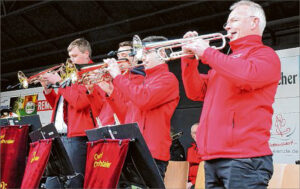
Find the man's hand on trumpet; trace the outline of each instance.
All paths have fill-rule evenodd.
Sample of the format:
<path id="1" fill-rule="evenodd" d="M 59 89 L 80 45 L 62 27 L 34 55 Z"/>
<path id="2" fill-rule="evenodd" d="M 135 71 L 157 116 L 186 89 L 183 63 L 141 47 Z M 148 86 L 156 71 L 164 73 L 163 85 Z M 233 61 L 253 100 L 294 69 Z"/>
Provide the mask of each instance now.
<path id="1" fill-rule="evenodd" d="M 41 85 L 45 88 L 44 89 L 45 94 L 49 94 L 51 92 L 52 88 L 48 88 L 48 85 L 51 84 L 56 84 L 56 83 L 61 81 L 61 77 L 56 72 L 54 73 L 46 73 L 42 75 L 44 76 L 41 76 L 40 81 Z"/>
<path id="2" fill-rule="evenodd" d="M 190 31 L 186 33 L 185 33 L 183 37 L 183 38 L 187 38 L 196 37 L 198 36 L 198 33 L 195 31 Z"/>
<path id="3" fill-rule="evenodd" d="M 94 86 L 95 85 L 93 81 L 96 81 L 97 80 L 97 76 L 94 74 L 89 74 L 88 76 L 84 77 L 82 82 L 86 87 L 90 95 L 92 92 L 93 94 Z"/>
<path id="4" fill-rule="evenodd" d="M 192 53 L 193 54 L 197 57 L 201 57 L 200 58 L 203 56 L 204 52 L 209 47 L 209 41 L 206 41 L 200 38 L 199 38 L 187 44 L 182 46 L 183 53 L 190 54 Z M 197 37 L 198 35 L 199 34 L 195 31 L 189 31 L 182 37 L 184 38 Z"/>
<path id="5" fill-rule="evenodd" d="M 114 87 L 111 81 L 102 81 L 98 83 L 98 86 L 109 96 L 111 95 L 114 89 Z"/>
<path id="6" fill-rule="evenodd" d="M 108 64 L 107 70 L 113 78 L 114 78 L 122 73 L 121 72 L 121 71 L 117 62 L 114 58 L 110 58 L 112 59 L 104 59 L 104 62 Z"/>
<path id="7" fill-rule="evenodd" d="M 48 81 L 48 83 L 52 84 L 56 84 L 56 83 L 61 81 L 61 78 L 58 73 L 54 72 L 56 73 L 47 73 L 43 74 L 42 79 L 43 80 Z"/>

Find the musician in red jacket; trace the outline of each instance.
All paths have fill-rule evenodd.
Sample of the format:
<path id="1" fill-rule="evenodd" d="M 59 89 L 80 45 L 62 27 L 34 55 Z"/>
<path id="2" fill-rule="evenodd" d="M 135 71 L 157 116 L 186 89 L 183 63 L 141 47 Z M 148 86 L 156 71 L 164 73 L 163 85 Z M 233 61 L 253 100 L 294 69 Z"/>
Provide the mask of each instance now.
<path id="1" fill-rule="evenodd" d="M 125 78 L 126 77 L 133 83 L 139 84 L 143 82 L 145 74 L 144 67 L 143 65 L 139 66 L 138 67 L 136 58 L 132 55 L 132 49 L 133 51 L 132 42 L 130 41 L 124 41 L 120 43 L 119 42 L 118 54 L 117 52 L 118 61 L 123 60 L 128 60 L 126 61 L 122 61 L 119 65 L 120 69 L 121 67 L 122 74 Z M 127 104 L 129 100 L 126 96 L 118 97 L 115 96 L 121 95 L 117 90 L 117 89 L 112 90 L 113 86 L 112 81 L 105 81 L 98 83 L 99 87 L 95 87 L 99 92 L 103 88 L 108 94 L 110 97 L 106 98 L 106 99 L 116 116 L 120 123 L 124 124 L 125 122 L 125 118 L 128 110 L 119 105 L 122 104 Z M 111 95 L 112 91 L 114 91 L 113 94 L 112 93 Z M 123 105 L 126 106 L 128 105 Z"/>
<path id="2" fill-rule="evenodd" d="M 201 159 L 199 155 L 198 154 L 198 148 L 196 144 L 196 131 L 198 127 L 199 123 L 196 123 L 192 125 L 191 130 L 191 135 L 193 139 L 193 141 L 187 151 L 187 160 L 189 163 L 189 167 L 188 188 L 194 188 L 195 186 L 196 179 L 198 170 L 199 164 L 201 161 Z"/>
<path id="3" fill-rule="evenodd" d="M 96 126 L 99 127 L 108 125 L 112 125 L 117 124 L 115 123 L 120 121 L 115 119 L 114 114 L 114 112 L 109 104 L 105 99 L 105 92 L 96 84 L 92 84 L 87 87 L 89 91 L 89 93 L 91 94 L 87 95 L 90 103 L 92 112 Z"/>
<path id="4" fill-rule="evenodd" d="M 83 182 L 85 169 L 86 155 L 86 146 L 87 138 L 84 130 L 95 128 L 95 124 L 93 118 L 89 99 L 88 98 L 88 91 L 86 87 L 76 83 L 64 88 L 59 88 L 57 93 L 51 88 L 49 89 L 46 87 L 49 83 L 54 84 L 60 81 L 61 79 L 58 75 L 49 73 L 44 75 L 41 82 L 44 87 L 44 94 L 48 102 L 53 108 L 52 119 L 51 119 L 60 135 L 65 148 L 77 175 L 76 177 L 70 180 L 68 187 L 75 188 L 83 188 Z M 91 48 L 89 42 L 82 38 L 72 41 L 68 47 L 68 51 L 71 61 L 76 64 L 81 64 L 92 63 L 90 58 L 91 54 Z M 61 183 L 57 177 L 53 177 L 51 178 L 47 178 L 46 185 L 47 188 L 58 188 L 62 187 L 64 183 Z"/>
<path id="5" fill-rule="evenodd" d="M 169 71 L 168 66 L 163 59 L 160 58 L 159 53 L 161 56 L 165 56 L 165 52 L 157 52 L 156 50 L 144 51 L 143 61 L 145 68 L 146 75 L 142 83 L 135 83 L 125 76 L 121 75 L 121 72 L 115 60 L 113 59 L 108 59 L 104 61 L 110 64 L 109 65 L 108 69 L 111 75 L 114 79 L 113 84 L 114 89 L 111 93 L 111 100 L 119 98 L 128 99 L 127 103 L 119 104 L 119 108 L 124 108 L 126 113 L 125 119 L 125 123 L 130 123 L 137 122 L 141 132 L 158 167 L 162 177 L 164 178 L 165 173 L 170 157 L 170 148 L 171 144 L 170 129 L 170 124 L 171 118 L 179 101 L 179 84 L 177 79 L 174 74 Z M 162 41 L 166 40 L 166 38 L 158 36 L 150 36 L 143 40 L 144 43 L 149 42 L 147 43 Z"/>
<path id="6" fill-rule="evenodd" d="M 269 141 L 273 110 L 272 106 L 280 77 L 280 60 L 274 50 L 262 44 L 262 35 L 266 23 L 264 11 L 259 4 L 244 0 L 234 4 L 230 7 L 231 12 L 224 27 L 229 36 L 232 53 L 228 55 L 224 54 L 209 46 L 208 42 L 200 39 L 183 46 L 183 52 L 197 55 L 182 58 L 182 76 L 185 90 L 188 97 L 193 100 L 204 101 L 199 127 L 197 131 L 196 140 L 200 156 L 205 162 L 205 172 L 206 188 L 220 187 L 225 188 L 266 188 L 273 173 L 272 156 L 268 141 Z M 199 74 L 197 69 L 198 61 L 195 57 L 200 58 L 203 64 L 208 64 L 212 69 L 206 74 Z M 197 32 L 186 32 L 184 38 L 197 36 Z"/>

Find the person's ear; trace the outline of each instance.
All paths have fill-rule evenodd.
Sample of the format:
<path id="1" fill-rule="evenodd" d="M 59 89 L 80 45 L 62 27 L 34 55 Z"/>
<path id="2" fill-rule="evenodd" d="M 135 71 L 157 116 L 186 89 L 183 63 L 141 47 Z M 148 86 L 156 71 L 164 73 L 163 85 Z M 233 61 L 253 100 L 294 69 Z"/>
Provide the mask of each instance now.
<path id="1" fill-rule="evenodd" d="M 164 49 L 162 49 L 158 51 L 159 55 L 162 57 L 166 58 L 167 55 Z"/>
<path id="2" fill-rule="evenodd" d="M 90 56 L 90 54 L 88 50 L 87 50 L 83 53 L 86 54 L 89 58 Z"/>
<path id="3" fill-rule="evenodd" d="M 259 27 L 259 18 L 255 17 L 251 23 L 251 29 L 256 29 L 254 28 Z"/>

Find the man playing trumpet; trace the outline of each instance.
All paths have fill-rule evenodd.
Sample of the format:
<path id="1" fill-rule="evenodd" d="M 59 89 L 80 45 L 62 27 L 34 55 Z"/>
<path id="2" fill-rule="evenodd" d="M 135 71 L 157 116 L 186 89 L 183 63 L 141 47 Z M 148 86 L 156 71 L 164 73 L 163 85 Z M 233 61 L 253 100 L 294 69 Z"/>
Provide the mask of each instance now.
<path id="1" fill-rule="evenodd" d="M 231 12 L 224 26 L 229 36 L 232 54 L 226 55 L 210 47 L 207 41 L 199 39 L 190 44 L 184 45 L 182 48 L 185 53 L 191 53 L 200 58 L 203 64 L 208 64 L 212 69 L 206 74 L 201 74 L 197 71 L 198 61 L 194 56 L 182 58 L 182 77 L 187 97 L 196 101 L 204 101 L 204 104 L 197 133 L 196 140 L 200 156 L 205 162 L 205 170 L 206 188 L 266 188 L 273 173 L 272 154 L 268 143 L 270 136 L 270 131 L 273 111 L 272 106 L 280 77 L 280 61 L 274 50 L 262 44 L 262 36 L 266 23 L 265 15 L 261 6 L 251 1 L 243 0 L 234 4 L 230 7 Z M 197 32 L 187 32 L 183 37 L 187 38 L 197 36 Z"/>
<path id="2" fill-rule="evenodd" d="M 123 76 L 127 78 L 133 83 L 137 84 L 141 84 L 144 80 L 145 73 L 143 65 L 138 65 L 138 60 L 134 57 L 133 53 L 133 49 L 132 42 L 130 41 L 124 41 L 120 43 L 119 42 L 119 47 L 117 53 L 118 60 L 126 60 L 128 61 L 123 61 L 120 63 L 118 65 Z M 127 96 L 122 96 L 122 95 L 116 88 L 114 91 L 114 87 L 112 81 L 112 80 L 108 82 L 100 82 L 98 85 L 107 93 L 109 97 L 108 96 L 107 100 L 113 110 L 116 114 L 120 122 L 124 124 L 125 122 L 125 118 L 128 110 L 129 109 L 120 107 L 120 104 L 128 104 L 130 100 L 125 97 Z"/>
<path id="3" fill-rule="evenodd" d="M 77 176 L 70 181 L 68 187 L 73 188 L 83 188 L 86 157 L 86 145 L 87 139 L 85 130 L 95 128 L 95 121 L 91 111 L 92 109 L 89 98 L 94 94 L 89 94 L 89 90 L 85 86 L 76 83 L 64 88 L 59 88 L 57 93 L 51 88 L 47 88 L 48 84 L 55 84 L 61 81 L 61 78 L 57 74 L 47 73 L 42 77 L 41 83 L 44 88 L 44 94 L 48 102 L 53 108 L 52 119 L 51 119 L 60 135 L 65 148 L 77 175 Z M 92 51 L 89 42 L 82 38 L 72 41 L 68 47 L 68 51 L 71 61 L 76 64 L 80 64 L 93 63 L 90 58 Z M 50 178 L 47 178 L 46 185 L 47 188 L 61 188 L 63 184 L 59 182 L 58 178 L 54 177 Z M 111 112 L 110 117 L 114 116 Z"/>
<path id="4" fill-rule="evenodd" d="M 132 123 L 137 122 L 141 132 L 158 167 L 161 175 L 164 179 L 166 169 L 170 156 L 170 147 L 171 143 L 170 132 L 170 124 L 171 118 L 179 101 L 179 86 L 177 78 L 168 69 L 168 65 L 160 57 L 158 53 L 162 53 L 161 56 L 165 56 L 165 52 L 157 52 L 154 48 L 150 51 L 144 51 L 143 62 L 145 68 L 146 76 L 142 82 L 136 82 L 135 80 L 131 80 L 127 77 L 122 75 L 119 67 L 114 59 L 108 59 L 104 60 L 109 64 L 108 69 L 113 79 L 113 87 L 109 90 L 103 88 L 110 96 L 111 100 L 120 102 L 116 104 L 123 112 L 127 112 L 124 118 L 124 123 Z M 149 43 L 161 41 L 165 41 L 166 37 L 154 36 L 144 38 L 143 42 Z"/>

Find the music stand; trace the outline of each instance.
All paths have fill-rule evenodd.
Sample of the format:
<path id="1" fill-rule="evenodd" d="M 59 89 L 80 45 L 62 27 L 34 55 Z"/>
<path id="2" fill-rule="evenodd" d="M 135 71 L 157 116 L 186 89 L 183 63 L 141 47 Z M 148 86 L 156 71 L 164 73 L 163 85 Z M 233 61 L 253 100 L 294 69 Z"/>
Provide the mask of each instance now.
<path id="1" fill-rule="evenodd" d="M 152 156 L 138 127 L 137 123 L 133 123 L 129 124 L 111 126 L 108 126 L 89 130 L 85 130 L 89 141 L 95 141 L 101 139 L 132 139 L 135 141 L 130 143 L 128 154 L 126 158 L 124 166 L 122 170 L 122 175 L 125 176 L 128 181 L 132 183 L 136 183 L 143 186 L 151 188 L 165 188 L 163 180 L 160 174 L 156 164 Z M 135 176 L 139 176 L 140 179 L 135 179 Z M 136 170 L 131 170 L 133 166 Z M 129 164 L 134 165 L 132 166 L 126 166 Z"/>
<path id="2" fill-rule="evenodd" d="M 1 126 L 14 125 L 24 125 L 29 124 L 30 126 L 30 131 L 34 131 L 42 127 L 41 121 L 40 120 L 39 115 L 31 115 L 29 116 L 14 117 L 8 118 L 1 118 L 0 120 L 0 124 Z"/>
<path id="3" fill-rule="evenodd" d="M 53 143 L 52 141 L 52 146 L 48 163 L 46 168 L 45 175 L 46 176 L 58 176 L 60 179 L 67 176 L 73 175 L 76 173 L 75 172 L 63 144 L 57 131 L 53 123 L 51 123 L 34 131 L 29 134 L 30 137 L 33 142 L 37 141 L 41 139 L 47 139 L 54 138 Z"/>

